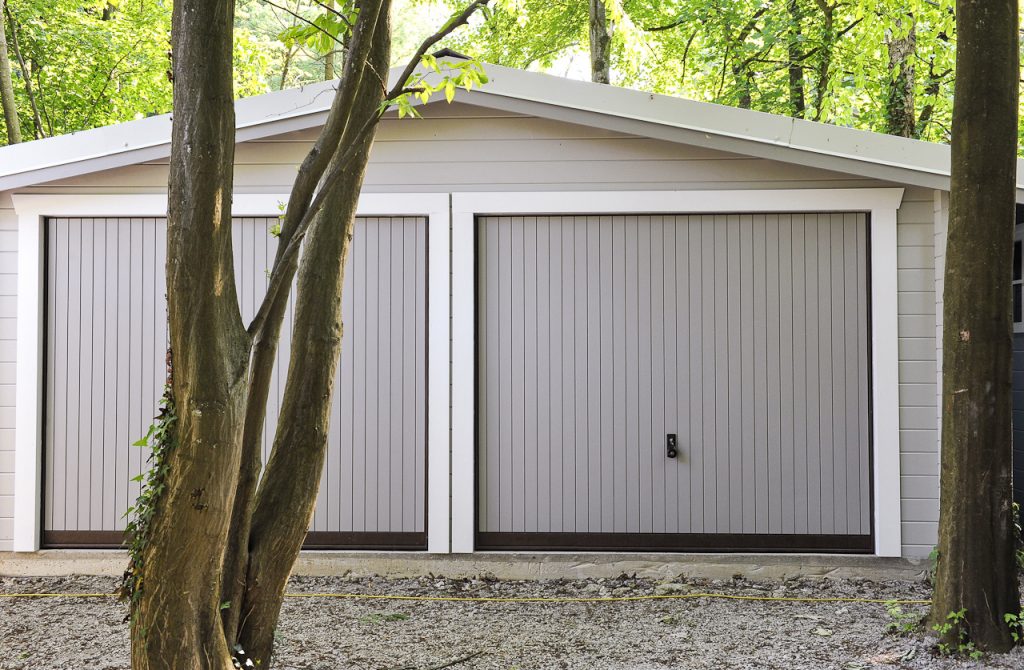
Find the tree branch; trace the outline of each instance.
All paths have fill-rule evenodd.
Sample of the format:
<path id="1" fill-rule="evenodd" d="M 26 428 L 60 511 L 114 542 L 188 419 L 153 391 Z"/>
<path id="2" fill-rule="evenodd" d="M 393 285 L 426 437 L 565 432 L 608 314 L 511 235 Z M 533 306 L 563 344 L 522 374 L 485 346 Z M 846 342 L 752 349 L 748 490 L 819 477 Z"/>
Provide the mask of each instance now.
<path id="1" fill-rule="evenodd" d="M 345 149 L 335 162 L 336 167 L 321 179 L 317 193 L 296 223 L 292 231 L 287 231 L 282 227 L 278 257 L 275 261 L 264 300 L 249 327 L 249 332 L 254 333 L 260 329 L 274 303 L 282 299 L 282 288 L 285 283 L 290 285 L 292 273 L 278 272 L 283 263 L 291 263 L 297 256 L 300 245 L 312 220 L 323 205 L 325 193 L 345 172 L 347 161 L 355 151 L 356 147 L 352 145 Z M 437 32 L 424 40 L 385 96 L 386 103 L 393 101 L 409 90 L 408 81 L 423 57 L 430 48 L 467 22 L 476 11 L 488 4 L 490 0 L 475 0 L 469 6 Z M 385 110 L 383 109 L 368 119 L 360 129 L 360 133 L 368 131 L 379 121 Z"/>
<path id="2" fill-rule="evenodd" d="M 351 29 L 353 26 L 352 22 L 345 15 L 335 8 L 330 5 L 319 0 L 311 0 L 317 5 L 335 15 Z"/>
<path id="3" fill-rule="evenodd" d="M 432 46 L 449 35 L 456 29 L 466 24 L 475 12 L 488 4 L 491 0 L 474 0 L 464 11 L 447 23 L 436 33 L 426 38 L 409 61 L 386 97 L 387 101 L 393 100 L 397 97 L 397 92 L 405 87 L 407 82 L 422 58 Z"/>
<path id="4" fill-rule="evenodd" d="M 334 41 L 344 46 L 344 42 L 337 37 L 321 27 L 314 22 L 302 16 L 298 13 L 286 7 L 277 4 L 271 0 L 262 0 L 267 4 L 286 12 L 300 21 L 309 25 L 330 38 Z"/>

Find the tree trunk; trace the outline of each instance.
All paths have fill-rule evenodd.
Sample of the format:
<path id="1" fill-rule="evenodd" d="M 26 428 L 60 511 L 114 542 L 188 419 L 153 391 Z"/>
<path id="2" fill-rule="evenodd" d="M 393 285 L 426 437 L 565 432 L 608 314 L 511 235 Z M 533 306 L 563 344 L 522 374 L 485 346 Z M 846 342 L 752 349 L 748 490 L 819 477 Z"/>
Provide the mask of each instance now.
<path id="1" fill-rule="evenodd" d="M 335 79 L 335 63 L 336 49 L 332 48 L 325 56 L 324 77 L 325 82 Z M 334 0 L 329 0 L 326 4 L 329 10 L 333 10 L 335 6 Z"/>
<path id="2" fill-rule="evenodd" d="M 607 17 L 605 0 L 589 0 L 589 40 L 590 46 L 591 80 L 596 83 L 610 84 L 610 67 L 612 26 Z"/>
<path id="3" fill-rule="evenodd" d="M 2 104 L 7 133 L 8 144 L 16 144 L 22 141 L 21 135 L 20 122 L 17 111 L 11 75 L 11 67 L 9 57 L 5 22 L 3 18 L 6 13 L 6 0 L 0 0 L 0 100 Z"/>
<path id="4" fill-rule="evenodd" d="M 806 107 L 804 83 L 804 70 L 802 64 L 803 55 L 800 48 L 801 24 L 804 15 L 797 0 L 789 0 L 787 5 L 790 21 L 789 39 L 787 47 L 788 57 L 789 94 L 791 115 L 796 118 L 801 118 L 805 116 Z"/>
<path id="5" fill-rule="evenodd" d="M 887 45 L 890 75 L 888 83 L 886 105 L 887 133 L 908 138 L 915 136 L 916 128 L 915 92 L 916 80 L 916 73 L 913 60 L 916 52 L 916 28 L 913 15 L 908 15 L 907 19 L 911 24 L 906 36 L 898 36 L 893 33 L 888 34 Z M 902 19 L 896 19 L 895 28 L 899 30 L 902 26 Z"/>
<path id="6" fill-rule="evenodd" d="M 1011 272 L 1014 220 L 1018 93 L 1018 8 L 1015 0 L 957 0 L 956 15 L 958 37 L 952 135 L 952 178 L 944 295 L 942 453 L 938 564 L 931 616 L 933 622 L 944 622 L 949 613 L 967 610 L 964 626 L 955 626 L 943 636 L 945 642 L 958 646 L 962 635 L 984 650 L 1005 651 L 1013 645 L 1003 614 L 1020 611 L 1011 517 Z"/>
<path id="7" fill-rule="evenodd" d="M 7 24 L 10 30 L 10 40 L 21 71 L 26 91 L 33 114 L 33 119 L 35 124 L 34 137 L 39 139 L 45 136 L 44 128 L 33 89 L 31 74 L 21 54 L 17 33 L 17 27 L 9 8 L 4 2 L 0 2 L 7 19 Z"/>
<path id="8" fill-rule="evenodd" d="M 342 160 L 348 167 L 341 182 L 334 185 L 327 200 L 311 226 L 299 272 L 291 361 L 274 444 L 253 506 L 243 593 L 240 598 L 238 641 L 255 662 L 268 662 L 286 582 L 307 530 L 314 509 L 326 450 L 329 407 L 341 345 L 341 286 L 354 223 L 356 207 L 374 130 L 365 126 L 381 106 L 383 92 L 374 72 L 386 71 L 390 56 L 390 2 L 380 3 L 376 22 L 353 35 L 352 54 L 367 52 L 366 66 L 347 58 L 344 81 L 358 84 L 338 91 L 340 105 L 349 105 L 348 122 L 340 138 L 340 146 L 355 146 L 355 154 Z M 369 17 L 376 7 L 363 5 L 362 11 Z M 279 513 L 285 506 L 292 511 L 287 516 Z M 333 160 L 329 170 L 341 165 Z"/>
<path id="9" fill-rule="evenodd" d="M 167 289 L 170 343 L 174 356 L 172 393 L 178 415 L 176 448 L 169 454 L 165 495 L 155 509 L 151 534 L 159 539 L 143 549 L 140 598 L 133 614 L 133 669 L 231 669 L 231 654 L 221 628 L 220 593 L 222 564 L 238 473 L 249 339 L 240 317 L 234 285 L 231 243 L 231 202 L 235 124 L 232 88 L 232 32 L 234 8 L 233 0 L 178 0 L 173 7 L 172 30 L 175 111 L 169 172 Z"/>
<path id="10" fill-rule="evenodd" d="M 830 5 L 824 0 L 815 0 L 822 14 L 822 43 L 819 53 L 814 99 L 814 121 L 818 121 L 824 116 L 825 98 L 829 89 L 829 82 L 831 75 L 831 68 L 834 46 L 837 38 L 835 28 L 835 4 Z"/>
<path id="11" fill-rule="evenodd" d="M 389 102 L 405 92 L 419 58 L 487 2 L 476 0 L 421 45 L 414 59 L 386 94 L 379 74 L 387 71 L 390 54 L 390 0 L 369 0 L 361 5 L 335 98 L 321 133 L 299 168 L 281 224 L 279 244 L 265 298 L 249 328 L 242 327 L 233 280 L 230 200 L 235 129 L 231 87 L 232 1 L 179 0 L 173 11 L 175 105 L 168 199 L 168 307 L 175 366 L 172 385 L 177 444 L 156 471 L 168 473 L 152 490 L 165 491 L 150 508 L 154 519 L 132 538 L 152 541 L 139 554 L 134 544 L 128 585 L 137 587 L 132 596 L 133 668 L 230 668 L 237 642 L 256 666 L 268 668 L 285 585 L 311 520 L 326 449 L 330 404 L 341 345 L 341 286 L 363 174 L 386 95 Z M 260 443 L 273 364 L 289 291 L 297 269 L 299 276 L 293 353 L 270 461 L 261 475 Z"/>

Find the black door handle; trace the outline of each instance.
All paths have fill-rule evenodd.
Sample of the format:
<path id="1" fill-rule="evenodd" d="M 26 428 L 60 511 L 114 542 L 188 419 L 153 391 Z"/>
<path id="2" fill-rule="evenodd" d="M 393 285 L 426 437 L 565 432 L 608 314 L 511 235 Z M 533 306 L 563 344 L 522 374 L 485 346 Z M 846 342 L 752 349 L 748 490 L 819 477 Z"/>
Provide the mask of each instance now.
<path id="1" fill-rule="evenodd" d="M 673 459 L 677 457 L 678 453 L 677 446 L 677 434 L 667 434 L 666 439 L 666 454 L 667 458 Z"/>

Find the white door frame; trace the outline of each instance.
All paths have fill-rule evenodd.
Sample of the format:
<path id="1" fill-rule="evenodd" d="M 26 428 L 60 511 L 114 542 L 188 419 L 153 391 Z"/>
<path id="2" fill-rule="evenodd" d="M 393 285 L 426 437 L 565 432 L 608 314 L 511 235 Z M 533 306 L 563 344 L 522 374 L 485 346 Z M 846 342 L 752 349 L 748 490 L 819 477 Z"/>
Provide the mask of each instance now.
<path id="1" fill-rule="evenodd" d="M 452 552 L 474 551 L 475 498 L 474 391 L 475 369 L 475 279 L 474 234 L 476 218 L 483 215 L 522 215 L 676 213 L 860 212 L 870 213 L 873 473 L 873 495 L 875 554 L 879 556 L 901 556 L 897 296 L 897 212 L 903 197 L 903 188 L 869 188 L 861 189 L 571 192 L 477 192 L 452 194 L 452 411 Z"/>
<path id="2" fill-rule="evenodd" d="M 44 222 L 47 217 L 166 217 L 166 193 L 148 194 L 73 195 L 17 194 L 12 196 L 18 220 L 18 251 L 15 468 L 13 550 L 18 551 L 37 551 L 40 547 L 42 487 L 42 444 L 44 352 Z M 428 220 L 428 342 L 427 361 L 428 369 L 427 500 L 427 551 L 437 553 L 450 552 L 449 465 L 449 379 L 450 203 L 448 194 L 428 193 L 404 193 L 396 194 L 361 194 L 356 214 L 360 216 L 425 216 Z M 234 194 L 232 208 L 234 216 L 279 216 L 281 204 L 288 201 L 288 194 Z"/>

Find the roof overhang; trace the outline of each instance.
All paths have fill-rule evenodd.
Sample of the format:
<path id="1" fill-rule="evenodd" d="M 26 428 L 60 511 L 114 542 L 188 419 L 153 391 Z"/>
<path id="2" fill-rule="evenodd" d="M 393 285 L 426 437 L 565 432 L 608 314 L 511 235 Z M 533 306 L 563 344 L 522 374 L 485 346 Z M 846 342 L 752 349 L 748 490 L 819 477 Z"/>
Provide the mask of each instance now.
<path id="1" fill-rule="evenodd" d="M 930 143 L 792 118 L 512 69 L 487 63 L 485 67 L 490 81 L 483 88 L 458 92 L 457 99 L 463 103 L 568 122 L 672 142 L 806 166 L 885 181 L 942 190 L 949 190 L 950 146 Z M 170 154 L 171 114 L 167 114 L 7 147 L 0 149 L 0 190 L 11 190 L 94 172 L 165 158 Z M 322 126 L 334 97 L 336 82 L 330 81 L 236 101 L 236 141 L 242 142 Z M 1024 161 L 1018 161 L 1018 201 L 1024 201 Z M 391 70 L 391 78 L 397 77 L 398 69 Z"/>

